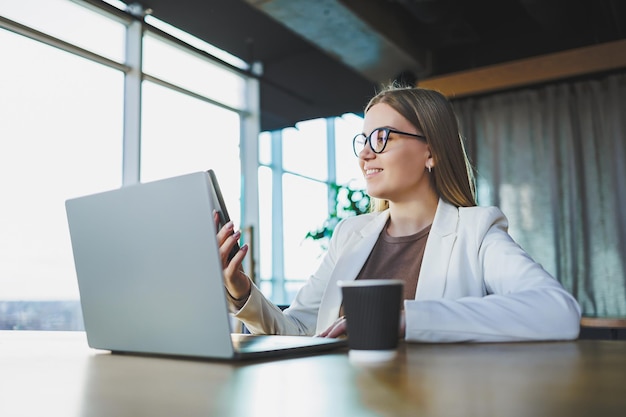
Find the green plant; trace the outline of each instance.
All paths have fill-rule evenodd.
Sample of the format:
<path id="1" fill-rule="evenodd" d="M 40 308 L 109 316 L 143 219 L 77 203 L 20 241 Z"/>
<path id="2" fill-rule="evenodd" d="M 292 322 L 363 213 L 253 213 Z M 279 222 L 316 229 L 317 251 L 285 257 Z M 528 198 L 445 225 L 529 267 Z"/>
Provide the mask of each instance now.
<path id="1" fill-rule="evenodd" d="M 348 217 L 365 213 L 369 211 L 370 199 L 368 195 L 362 189 L 354 189 L 347 185 L 330 184 L 331 191 L 335 198 L 335 205 L 333 210 L 320 228 L 308 232 L 305 238 L 320 241 L 320 244 L 326 249 L 329 240 L 337 224 L 343 219 Z"/>

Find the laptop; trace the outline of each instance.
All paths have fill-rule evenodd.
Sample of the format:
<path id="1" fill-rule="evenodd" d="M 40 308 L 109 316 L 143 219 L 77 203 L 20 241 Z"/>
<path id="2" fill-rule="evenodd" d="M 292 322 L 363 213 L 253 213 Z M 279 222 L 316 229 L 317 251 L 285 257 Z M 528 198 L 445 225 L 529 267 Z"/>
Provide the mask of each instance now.
<path id="1" fill-rule="evenodd" d="M 109 191 L 66 200 L 66 210 L 87 340 L 90 347 L 114 352 L 230 360 L 264 357 L 278 357 L 321 352 L 345 346 L 345 340 L 316 337 L 236 334 L 230 332 L 233 319 L 228 309 L 213 217 L 214 209 L 227 216 L 226 208 L 216 206 L 223 202 L 214 172 L 203 171 L 157 181 L 132 185 Z"/>

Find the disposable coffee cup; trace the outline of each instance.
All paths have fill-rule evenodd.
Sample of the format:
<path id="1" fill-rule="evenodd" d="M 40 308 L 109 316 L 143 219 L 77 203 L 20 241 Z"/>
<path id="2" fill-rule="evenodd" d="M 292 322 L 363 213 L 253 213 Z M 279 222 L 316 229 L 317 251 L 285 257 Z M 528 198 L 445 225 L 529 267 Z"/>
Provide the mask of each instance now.
<path id="1" fill-rule="evenodd" d="M 388 279 L 364 279 L 351 281 L 339 281 L 338 284 L 341 288 L 343 297 L 343 307 L 347 325 L 349 357 L 352 362 L 367 363 L 378 363 L 390 361 L 396 357 L 399 337 L 399 327 L 402 297 L 403 293 L 403 281 Z"/>

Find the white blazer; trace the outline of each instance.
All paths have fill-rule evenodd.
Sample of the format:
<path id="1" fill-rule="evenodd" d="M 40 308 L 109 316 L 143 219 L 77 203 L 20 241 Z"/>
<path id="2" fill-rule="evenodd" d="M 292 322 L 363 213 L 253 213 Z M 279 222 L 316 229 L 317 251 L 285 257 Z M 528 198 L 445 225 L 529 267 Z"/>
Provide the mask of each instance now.
<path id="1" fill-rule="evenodd" d="M 457 208 L 440 200 L 427 242 L 414 300 L 405 300 L 406 340 L 425 342 L 480 342 L 575 339 L 579 334 L 580 308 L 575 299 L 519 246 L 513 240 L 507 232 L 508 221 L 497 207 Z M 364 264 L 387 221 L 390 212 L 384 211 L 347 218 L 337 225 L 327 251 L 318 269 L 301 289 L 290 307 L 283 312 L 266 299 L 257 287 L 253 286 L 250 296 L 244 307 L 234 313 L 253 333 L 313 335 L 326 329 L 337 319 L 342 300 L 338 280 L 354 280 Z"/>

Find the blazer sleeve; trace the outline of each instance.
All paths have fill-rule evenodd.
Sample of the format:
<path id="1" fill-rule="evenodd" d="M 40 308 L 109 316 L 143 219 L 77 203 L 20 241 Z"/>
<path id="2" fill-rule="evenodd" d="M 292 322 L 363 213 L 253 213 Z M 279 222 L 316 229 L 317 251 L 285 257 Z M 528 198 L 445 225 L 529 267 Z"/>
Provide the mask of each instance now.
<path id="1" fill-rule="evenodd" d="M 252 334 L 306 335 L 311 336 L 315 334 L 317 319 L 321 302 L 327 287 L 329 280 L 342 247 L 345 239 L 343 231 L 345 219 L 336 226 L 327 251 L 324 255 L 316 272 L 312 275 L 298 292 L 290 307 L 282 311 L 264 296 L 258 288 L 253 285 L 250 296 L 244 306 L 239 310 L 233 310 L 234 316 L 244 322 Z"/>
<path id="2" fill-rule="evenodd" d="M 450 271 L 464 271 L 457 276 L 448 276 L 446 280 L 446 292 L 454 292 L 454 287 L 463 280 L 481 283 L 483 295 L 448 298 L 417 300 L 405 301 L 406 325 L 406 339 L 410 341 L 429 342 L 498 342 L 544 340 L 567 340 L 577 338 L 579 332 L 580 308 L 577 302 L 562 286 L 524 251 L 508 234 L 506 217 L 496 208 L 483 209 L 477 215 L 460 221 L 456 245 L 449 262 L 463 266 L 459 268 L 449 268 Z"/>

